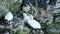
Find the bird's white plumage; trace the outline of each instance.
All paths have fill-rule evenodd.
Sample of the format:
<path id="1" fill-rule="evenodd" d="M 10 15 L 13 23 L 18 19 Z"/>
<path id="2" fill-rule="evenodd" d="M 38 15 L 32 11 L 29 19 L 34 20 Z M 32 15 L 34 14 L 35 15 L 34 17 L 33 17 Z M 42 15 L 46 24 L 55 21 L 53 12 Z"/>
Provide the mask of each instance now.
<path id="1" fill-rule="evenodd" d="M 13 19 L 13 14 L 10 12 L 9 12 L 5 15 L 4 19 L 9 21 Z"/>
<path id="2" fill-rule="evenodd" d="M 24 21 L 27 22 L 30 18 L 31 17 L 27 15 L 25 16 L 24 17 Z"/>
<path id="3" fill-rule="evenodd" d="M 29 12 L 28 11 L 30 10 L 30 6 L 28 5 L 25 7 L 23 7 L 23 11 Z"/>
<path id="4" fill-rule="evenodd" d="M 41 29 L 41 25 L 39 24 L 40 23 L 35 20 L 28 20 L 28 24 L 32 27 L 37 29 Z"/>

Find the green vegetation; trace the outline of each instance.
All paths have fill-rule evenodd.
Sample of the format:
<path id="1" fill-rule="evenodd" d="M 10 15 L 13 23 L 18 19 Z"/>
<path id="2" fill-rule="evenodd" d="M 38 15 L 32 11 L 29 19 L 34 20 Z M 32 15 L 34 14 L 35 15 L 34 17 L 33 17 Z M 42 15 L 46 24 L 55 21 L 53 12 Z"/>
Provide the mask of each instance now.
<path id="1" fill-rule="evenodd" d="M 4 16 L 7 12 L 11 11 L 15 17 L 17 11 L 20 9 L 20 5 L 22 4 L 22 0 L 0 0 L 0 17 Z M 44 34 L 60 34 L 60 13 L 53 13 L 52 17 L 53 15 L 53 22 L 50 22 L 48 23 L 52 23 L 47 25 L 48 22 L 47 22 L 45 23 L 41 23 L 41 25 L 45 32 Z M 29 32 L 29 30 L 25 30 L 21 31 L 22 30 L 17 30 L 15 34 L 28 34 Z M 40 20 L 38 20 L 40 17 L 39 18 L 40 14 L 36 14 L 38 15 L 35 19 L 40 22 Z M 37 12 L 39 13 L 38 10 Z M 38 19 L 36 18 L 39 17 Z M 29 13 L 28 12 L 28 14 L 29 14 Z M 35 14 L 35 13 L 34 12 L 34 14 Z M 0 30 L 1 30 L 1 29 L 0 28 Z"/>

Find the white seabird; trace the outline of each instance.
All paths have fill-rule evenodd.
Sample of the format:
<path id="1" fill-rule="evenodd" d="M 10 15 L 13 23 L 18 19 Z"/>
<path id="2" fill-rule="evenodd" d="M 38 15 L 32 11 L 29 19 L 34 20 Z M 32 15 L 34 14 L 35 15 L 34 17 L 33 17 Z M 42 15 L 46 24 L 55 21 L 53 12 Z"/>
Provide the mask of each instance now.
<path id="1" fill-rule="evenodd" d="M 34 20 L 32 15 L 30 15 L 30 16 L 25 13 L 23 13 L 24 19 L 25 23 L 26 21 L 26 26 L 30 29 L 30 33 L 34 30 L 38 30 L 42 33 L 44 33 L 41 29 L 41 25 L 38 23 L 40 22 L 38 22 L 35 20 Z"/>
<path id="2" fill-rule="evenodd" d="M 8 21 L 12 20 L 13 18 L 13 14 L 10 12 L 9 12 L 5 15 L 4 19 Z"/>

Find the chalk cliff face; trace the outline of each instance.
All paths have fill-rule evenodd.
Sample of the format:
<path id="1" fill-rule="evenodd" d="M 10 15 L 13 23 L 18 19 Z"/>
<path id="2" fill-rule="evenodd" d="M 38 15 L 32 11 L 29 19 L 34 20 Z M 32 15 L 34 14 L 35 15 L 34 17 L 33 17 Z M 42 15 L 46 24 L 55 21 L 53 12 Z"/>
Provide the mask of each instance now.
<path id="1" fill-rule="evenodd" d="M 47 13 L 44 13 L 44 12 L 41 14 L 40 10 L 39 10 L 40 8 L 38 6 L 32 6 L 32 9 L 27 12 L 26 12 L 27 14 L 32 14 L 34 17 L 35 20 L 37 20 L 41 24 L 43 30 L 44 29 L 44 32 L 45 34 L 59 34 L 60 33 L 60 0 L 57 0 L 56 6 L 54 7 L 54 10 L 50 11 L 47 12 Z M 26 34 L 29 33 L 29 29 L 27 27 L 24 26 L 24 20 L 21 20 L 21 19 L 16 17 L 16 13 L 17 13 L 17 11 L 21 10 L 20 8 L 20 6 L 22 4 L 22 0 L 0 0 L 0 17 L 4 16 L 8 12 L 11 11 L 14 16 L 14 19 L 13 19 L 13 27 L 14 29 L 12 29 L 12 31 L 16 31 L 14 33 L 16 32 L 16 34 Z M 21 12 L 25 12 L 22 10 Z M 3 27 L 3 26 L 0 26 L 0 27 Z M 15 22 L 17 22 L 15 23 Z M 15 28 L 17 28 L 15 29 Z M 18 29 L 16 30 L 16 29 Z M 23 30 L 25 30 L 23 31 Z M 46 32 L 48 32 L 46 33 Z"/>

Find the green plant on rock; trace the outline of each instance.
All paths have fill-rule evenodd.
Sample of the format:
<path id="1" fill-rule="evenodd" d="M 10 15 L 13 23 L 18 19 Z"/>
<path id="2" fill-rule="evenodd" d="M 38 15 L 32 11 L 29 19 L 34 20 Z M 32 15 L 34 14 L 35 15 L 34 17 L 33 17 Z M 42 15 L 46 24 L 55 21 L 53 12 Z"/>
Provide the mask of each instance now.
<path id="1" fill-rule="evenodd" d="M 20 6 L 22 2 L 22 0 L 0 0 L 0 17 L 5 15 L 6 13 L 10 11 L 15 15 L 16 15 L 16 13 L 20 8 Z"/>

